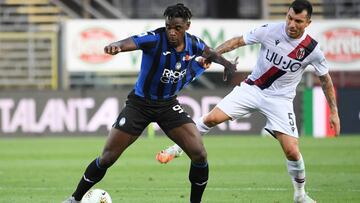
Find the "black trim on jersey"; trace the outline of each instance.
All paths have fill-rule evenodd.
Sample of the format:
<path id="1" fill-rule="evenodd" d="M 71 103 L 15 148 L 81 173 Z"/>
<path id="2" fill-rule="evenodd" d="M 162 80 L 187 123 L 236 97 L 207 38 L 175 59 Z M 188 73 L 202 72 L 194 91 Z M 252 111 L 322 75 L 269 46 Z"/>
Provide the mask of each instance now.
<path id="1" fill-rule="evenodd" d="M 319 43 L 310 36 L 308 34 L 303 41 L 299 43 L 297 47 L 294 50 L 288 54 L 289 57 L 299 61 L 303 61 L 315 48 L 317 45 Z M 300 51 L 303 49 L 303 52 Z"/>
<path id="2" fill-rule="evenodd" d="M 158 99 L 163 99 L 164 95 L 164 93 L 165 83 L 161 82 L 161 79 L 159 82 L 157 93 Z M 171 58 L 171 54 L 167 54 L 166 57 L 164 68 L 164 70 L 166 69 L 170 69 Z M 168 44 L 167 46 L 167 51 L 170 51 Z"/>
<path id="3" fill-rule="evenodd" d="M 196 46 L 198 41 L 196 37 L 192 35 L 191 34 L 192 44 L 192 53 L 193 51 L 192 55 L 199 55 L 197 54 L 199 50 L 197 46 Z M 190 68 L 191 77 L 194 78 L 196 74 L 193 69 L 192 66 L 192 62 L 190 59 L 189 64 L 190 62 L 190 66 L 189 70 Z M 192 60 L 196 60 L 194 59 L 196 58 L 192 59 Z"/>
<path id="4" fill-rule="evenodd" d="M 190 35 L 191 39 L 192 49 L 192 55 L 196 55 L 199 49 L 198 48 L 196 45 L 197 41 L 198 42 L 196 37 L 192 35 Z M 187 62 L 186 67 L 190 72 L 190 76 L 192 80 L 196 75 L 196 74 L 192 67 L 193 66 L 192 62 L 196 59 L 194 58 L 188 61 Z M 182 83 L 180 89 L 182 89 L 185 85 L 187 80 L 186 79 L 188 72 L 185 77 L 182 79 Z M 191 56 L 190 55 L 187 51 L 186 55 L 187 55 Z"/>
<path id="5" fill-rule="evenodd" d="M 195 55 L 198 53 L 198 47 L 196 46 L 197 40 L 195 36 L 191 35 L 190 34 L 192 46 L 192 54 Z"/>
<path id="6" fill-rule="evenodd" d="M 181 80 L 177 81 L 177 83 L 173 83 L 170 91 L 170 95 L 173 95 L 177 89 L 177 86 L 180 81 Z M 182 64 L 181 63 L 181 58 L 179 53 L 176 53 L 176 64 L 178 63 Z M 176 69 L 176 65 L 175 66 L 175 71 Z M 181 71 L 181 70 L 182 69 L 178 70 Z M 183 80 L 185 78 L 184 76 Z"/>
<path id="7" fill-rule="evenodd" d="M 287 72 L 276 67 L 274 66 L 272 67 L 260 77 L 254 81 L 248 78 L 244 82 L 250 85 L 254 85 L 258 86 L 262 90 L 267 88 L 271 86 L 274 81 L 279 78 Z"/>
<path id="8" fill-rule="evenodd" d="M 268 79 L 266 82 L 260 85 L 259 84 L 260 89 L 265 89 L 271 86 L 274 81 L 279 78 L 287 72 L 279 69 L 279 71 L 278 71 L 270 77 Z"/>
<path id="9" fill-rule="evenodd" d="M 155 54 L 153 62 L 151 66 L 151 68 L 146 77 L 143 87 L 143 91 L 145 98 L 147 98 L 151 99 L 150 93 L 150 89 L 152 81 L 158 69 L 158 68 L 160 61 L 162 49 L 163 39 L 165 37 L 161 36 L 160 37 L 160 41 L 156 51 Z M 156 31 L 159 30 L 158 28 Z M 160 35 L 162 34 L 161 32 Z"/>
<path id="10" fill-rule="evenodd" d="M 146 50 L 147 51 L 155 47 L 157 43 L 158 42 L 155 41 L 151 42 L 146 42 L 139 44 L 139 48 L 143 50 Z"/>
<path id="11" fill-rule="evenodd" d="M 318 43 L 317 41 L 311 38 L 311 41 L 307 47 L 305 47 L 305 56 L 299 61 L 302 61 L 314 50 Z"/>

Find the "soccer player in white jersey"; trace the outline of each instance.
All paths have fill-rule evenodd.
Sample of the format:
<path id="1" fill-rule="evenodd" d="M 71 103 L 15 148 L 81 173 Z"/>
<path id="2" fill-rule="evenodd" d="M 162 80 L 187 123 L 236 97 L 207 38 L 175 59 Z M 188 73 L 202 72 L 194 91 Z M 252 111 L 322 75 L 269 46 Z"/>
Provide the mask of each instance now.
<path id="1" fill-rule="evenodd" d="M 316 41 L 306 33 L 305 29 L 311 22 L 312 6 L 309 1 L 301 0 L 295 0 L 290 6 L 287 13 L 285 23 L 277 23 L 264 25 L 249 32 L 242 36 L 235 37 L 225 42 L 217 48 L 217 51 L 222 54 L 243 46 L 260 43 L 261 47 L 257 62 L 251 74 L 240 85 L 235 87 L 215 108 L 195 122 L 197 127 L 202 134 L 206 134 L 213 127 L 225 121 L 241 118 L 245 115 L 257 111 L 263 114 L 267 120 L 265 128 L 271 134 L 279 141 L 287 160 L 287 166 L 294 188 L 294 202 L 316 202 L 305 193 L 305 170 L 304 161 L 300 152 L 298 144 L 298 132 L 295 121 L 295 115 L 293 109 L 293 99 L 296 93 L 296 88 L 300 81 L 305 68 L 309 65 L 313 66 L 316 74 L 319 78 L 330 109 L 330 125 L 338 135 L 340 131 L 340 123 L 332 80 L 328 72 L 328 66 L 325 58 Z M 174 157 L 179 156 L 182 150 L 178 146 L 174 145 L 158 153 L 156 157 L 162 157 L 167 156 Z M 161 160 L 171 160 L 171 158 Z"/>

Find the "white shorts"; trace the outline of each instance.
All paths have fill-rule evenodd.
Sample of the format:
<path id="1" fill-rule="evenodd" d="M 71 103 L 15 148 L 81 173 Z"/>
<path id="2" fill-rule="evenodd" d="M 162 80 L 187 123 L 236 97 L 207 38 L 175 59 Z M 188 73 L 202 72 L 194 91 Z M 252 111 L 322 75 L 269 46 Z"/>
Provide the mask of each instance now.
<path id="1" fill-rule="evenodd" d="M 266 124 L 265 129 L 274 135 L 274 130 L 297 138 L 298 136 L 298 131 L 296 125 L 296 119 L 293 108 L 293 102 L 291 99 L 278 97 L 272 97 L 263 93 L 261 89 L 256 86 L 252 86 L 242 82 L 240 86 L 236 86 L 232 91 L 217 104 L 217 107 L 220 109 L 232 119 L 237 119 L 242 117 L 245 115 L 258 111 L 263 114 L 266 118 Z"/>

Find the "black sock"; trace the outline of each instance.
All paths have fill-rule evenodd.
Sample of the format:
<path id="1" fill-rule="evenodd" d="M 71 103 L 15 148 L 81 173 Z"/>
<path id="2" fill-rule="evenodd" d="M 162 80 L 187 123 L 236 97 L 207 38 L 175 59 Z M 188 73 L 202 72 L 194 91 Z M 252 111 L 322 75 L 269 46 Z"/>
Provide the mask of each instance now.
<path id="1" fill-rule="evenodd" d="M 200 203 L 201 201 L 202 196 L 207 184 L 209 171 L 208 165 L 207 163 L 199 164 L 191 163 L 191 165 L 189 173 L 189 179 L 191 183 L 191 187 L 190 202 L 193 203 Z"/>
<path id="2" fill-rule="evenodd" d="M 74 200 L 80 201 L 85 193 L 94 185 L 102 179 L 105 175 L 107 168 L 101 168 L 101 167 L 98 162 L 99 161 L 98 159 L 100 158 L 97 158 L 89 164 L 86 170 L 77 187 L 75 191 L 72 196 L 76 199 Z"/>

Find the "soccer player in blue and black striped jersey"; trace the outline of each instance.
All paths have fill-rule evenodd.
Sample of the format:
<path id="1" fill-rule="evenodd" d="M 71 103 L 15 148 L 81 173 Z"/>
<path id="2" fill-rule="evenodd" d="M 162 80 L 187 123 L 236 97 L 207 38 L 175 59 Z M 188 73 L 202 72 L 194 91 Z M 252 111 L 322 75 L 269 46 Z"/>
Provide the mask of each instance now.
<path id="1" fill-rule="evenodd" d="M 205 69 L 195 59 L 201 56 L 209 62 L 214 62 L 224 65 L 227 74 L 236 71 L 236 63 L 231 63 L 211 49 L 199 38 L 186 32 L 189 28 L 192 15 L 189 9 L 182 4 L 176 4 L 167 8 L 164 13 L 165 21 L 165 26 L 142 34 L 133 36 L 111 44 L 105 47 L 105 52 L 112 55 L 128 51 L 139 50 L 143 51 L 141 69 L 133 91 L 129 94 L 126 103 L 110 131 L 107 141 L 101 156 L 89 164 L 74 193 L 66 202 L 79 202 L 83 196 L 89 189 L 103 178 L 107 170 L 119 157 L 140 135 L 145 128 L 152 122 L 157 122 L 166 135 L 182 148 L 191 160 L 189 175 L 191 186 L 190 203 L 200 203 L 207 183 L 209 170 L 207 160 L 207 154 L 201 137 L 193 121 L 180 105 L 176 97 L 177 93 L 197 77 L 203 73 Z"/>

